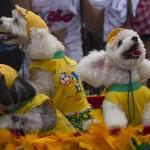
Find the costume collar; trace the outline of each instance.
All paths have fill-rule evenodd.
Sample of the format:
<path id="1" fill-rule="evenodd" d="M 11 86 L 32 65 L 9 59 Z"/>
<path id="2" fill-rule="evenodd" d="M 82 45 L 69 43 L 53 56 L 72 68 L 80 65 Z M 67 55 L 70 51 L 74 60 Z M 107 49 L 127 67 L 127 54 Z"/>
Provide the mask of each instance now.
<path id="1" fill-rule="evenodd" d="M 130 87 L 129 89 L 129 84 L 114 84 L 112 85 L 108 88 L 109 93 L 110 92 L 112 91 L 121 92 L 126 92 L 131 91 Z M 132 91 L 134 91 L 140 88 L 142 85 L 140 82 L 132 82 L 132 87 Z"/>
<path id="2" fill-rule="evenodd" d="M 52 58 L 53 59 L 55 59 L 64 58 L 65 54 L 64 51 L 57 51 Z"/>

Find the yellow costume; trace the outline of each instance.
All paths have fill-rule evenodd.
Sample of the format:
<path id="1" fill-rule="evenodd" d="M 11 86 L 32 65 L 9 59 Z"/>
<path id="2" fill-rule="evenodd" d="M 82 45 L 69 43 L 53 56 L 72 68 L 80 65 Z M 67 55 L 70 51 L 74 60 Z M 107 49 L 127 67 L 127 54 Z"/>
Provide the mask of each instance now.
<path id="1" fill-rule="evenodd" d="M 39 68 L 44 70 L 53 74 L 53 80 L 55 83 L 56 88 L 56 92 L 53 97 L 51 97 L 57 109 L 60 110 L 63 115 L 66 115 L 70 113 L 74 113 L 86 110 L 91 107 L 90 106 L 86 100 L 86 96 L 80 81 L 77 75 L 73 70 L 76 63 L 72 60 L 64 56 L 64 53 L 60 51 L 61 52 L 56 52 L 56 53 L 53 59 L 38 61 L 33 62 L 30 67 L 30 71 L 31 70 L 35 68 Z M 30 37 L 31 31 L 32 28 L 36 28 L 38 29 L 42 28 L 48 30 L 48 26 L 46 24 L 42 19 L 42 18 L 34 13 L 16 5 L 16 9 L 20 15 L 21 15 L 26 19 L 27 23 L 26 27 L 28 32 L 28 36 Z M 87 112 L 83 112 L 87 114 L 89 113 Z M 31 77 L 32 79 L 32 74 Z"/>
<path id="2" fill-rule="evenodd" d="M 31 11 L 29 11 L 19 6 L 16 6 L 16 9 L 20 14 L 21 15 L 26 19 L 27 23 L 26 27 L 28 32 L 29 37 L 31 33 L 30 33 L 32 28 L 43 28 L 48 30 L 48 26 L 47 25 L 42 19 L 42 18 Z"/>
<path id="3" fill-rule="evenodd" d="M 17 110 L 16 111 L 17 113 L 22 114 L 26 113 L 32 109 L 42 104 L 47 101 L 49 102 L 50 108 L 51 110 L 52 108 L 54 112 L 56 111 L 57 123 L 56 121 L 56 126 L 52 129 L 47 132 L 46 131 L 46 135 L 48 133 L 55 133 L 59 132 L 66 133 L 74 133 L 75 131 L 75 130 L 65 117 L 61 114 L 58 110 L 55 110 L 55 108 L 52 103 L 50 99 L 48 99 L 50 98 L 42 94 L 37 94 L 35 97 L 26 104 L 21 107 Z"/>
<path id="4" fill-rule="evenodd" d="M 47 71 L 54 74 L 53 77 L 56 87 L 56 91 L 57 91 L 53 97 L 52 98 L 57 109 L 58 109 L 65 115 L 69 113 L 73 113 L 85 110 L 90 107 L 88 103 L 87 104 L 86 96 L 80 81 L 77 75 L 73 70 L 76 63 L 72 60 L 64 56 L 64 53 L 60 51 L 56 53 L 53 59 L 45 60 L 34 62 L 31 64 L 30 69 L 31 70 L 35 68 L 39 68 Z M 21 15 L 27 20 L 27 30 L 30 36 L 30 29 L 35 28 L 41 28 L 48 29 L 47 25 L 46 24 L 41 18 L 41 17 L 30 11 L 18 6 L 16 6 L 16 9 L 19 13 Z"/>
<path id="5" fill-rule="evenodd" d="M 52 76 L 55 86 L 56 89 L 55 90 L 56 92 L 53 97 L 51 97 L 57 109 L 61 111 L 64 115 L 66 115 L 70 113 L 74 113 L 86 110 L 86 109 L 90 108 L 90 106 L 87 101 L 86 96 L 84 92 L 83 88 L 79 79 L 77 75 L 74 71 L 74 68 L 76 64 L 77 63 L 65 56 L 63 51 L 58 51 L 52 59 L 38 61 L 34 61 L 30 66 L 30 70 L 38 68 L 46 71 L 52 74 Z M 32 75 L 31 73 L 31 77 L 32 79 Z"/>
<path id="6" fill-rule="evenodd" d="M 11 67 L 7 65 L 3 64 L 0 64 L 0 74 L 4 75 L 4 76 L 6 83 L 7 87 L 11 88 L 14 82 L 14 81 L 18 75 L 17 74 L 16 70 L 15 70 Z"/>
<path id="7" fill-rule="evenodd" d="M 132 125 L 140 124 L 142 120 L 143 115 L 145 106 L 150 102 L 150 89 L 149 89 L 145 86 L 138 82 L 133 82 L 132 85 L 133 89 L 133 93 L 130 91 L 128 92 L 129 85 L 128 84 L 114 85 L 110 86 L 110 87 L 107 94 L 106 95 L 106 100 L 116 104 L 117 105 L 125 112 L 127 119 L 128 117 L 129 123 L 130 124 L 134 124 Z"/>

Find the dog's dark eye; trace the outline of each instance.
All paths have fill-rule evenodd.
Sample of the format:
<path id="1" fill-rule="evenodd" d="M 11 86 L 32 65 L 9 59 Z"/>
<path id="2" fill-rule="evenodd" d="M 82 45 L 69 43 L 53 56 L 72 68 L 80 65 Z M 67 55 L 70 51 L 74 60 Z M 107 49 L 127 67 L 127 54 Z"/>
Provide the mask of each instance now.
<path id="1" fill-rule="evenodd" d="M 13 22 L 15 22 L 13 23 L 19 25 L 19 22 L 17 18 L 15 18 Z"/>
<path id="2" fill-rule="evenodd" d="M 118 46 L 119 48 L 122 44 L 122 40 L 119 40 L 118 42 Z"/>

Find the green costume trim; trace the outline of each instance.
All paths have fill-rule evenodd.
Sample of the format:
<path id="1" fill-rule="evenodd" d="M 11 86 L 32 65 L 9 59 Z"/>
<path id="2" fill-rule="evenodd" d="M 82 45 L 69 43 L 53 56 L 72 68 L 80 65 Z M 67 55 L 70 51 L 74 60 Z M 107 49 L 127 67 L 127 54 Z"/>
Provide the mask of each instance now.
<path id="1" fill-rule="evenodd" d="M 65 56 L 65 55 L 64 51 L 59 51 L 57 52 L 56 52 L 52 58 L 53 59 L 57 59 L 66 57 Z"/>
<path id="2" fill-rule="evenodd" d="M 90 113 L 92 109 L 91 108 L 84 111 L 77 113 L 67 115 L 66 118 L 67 118 L 70 123 L 71 121 L 71 123 L 74 127 L 75 128 L 79 130 L 83 130 L 83 126 L 85 122 L 91 119 L 91 117 Z"/>
<path id="3" fill-rule="evenodd" d="M 132 82 L 132 88 L 133 89 L 129 88 L 129 84 L 114 84 L 109 87 L 108 90 L 110 92 L 114 91 L 119 92 L 127 92 L 131 91 L 129 92 L 134 91 L 140 88 L 142 85 L 140 82 Z"/>

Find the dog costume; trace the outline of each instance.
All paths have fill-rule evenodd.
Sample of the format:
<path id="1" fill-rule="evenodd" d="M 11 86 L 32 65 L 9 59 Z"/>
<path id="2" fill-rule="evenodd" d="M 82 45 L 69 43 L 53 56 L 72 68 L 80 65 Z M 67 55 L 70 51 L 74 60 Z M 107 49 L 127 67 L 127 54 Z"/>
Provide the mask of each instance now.
<path id="1" fill-rule="evenodd" d="M 52 98 L 56 107 L 65 115 L 70 114 L 68 113 L 73 113 L 85 110 L 89 108 L 90 107 L 86 100 L 86 96 L 84 92 L 84 90 L 81 84 L 81 82 L 78 76 L 74 71 L 74 68 L 76 64 L 76 62 L 65 56 L 64 53 L 64 52 L 59 51 L 61 52 L 57 52 L 53 58 L 48 60 L 36 61 L 32 62 L 30 66 L 30 70 L 34 69 L 35 68 L 39 68 L 47 71 L 53 74 L 53 79 L 55 83 L 57 93 L 56 91 L 55 95 Z M 61 98 L 61 103 L 60 101 Z"/>
<path id="2" fill-rule="evenodd" d="M 111 128 L 125 127 L 129 124 L 135 125 L 140 124 L 149 125 L 150 123 L 149 117 L 150 111 L 150 90 L 142 82 L 148 79 L 150 75 L 150 71 L 149 67 L 150 63 L 149 61 L 145 59 L 145 50 L 144 46 L 137 33 L 131 30 L 120 28 L 115 29 L 109 34 L 106 47 L 106 51 L 99 51 L 101 52 L 96 51 L 90 54 L 81 60 L 76 69 L 80 77 L 87 82 L 92 85 L 96 87 L 103 85 L 108 89 L 105 95 L 105 99 L 103 103 L 102 107 L 105 123 Z M 86 74 L 84 68 L 88 69 L 87 70 Z"/>
<path id="3" fill-rule="evenodd" d="M 14 89 L 19 96 L 15 96 L 14 101 L 10 100 L 11 103 L 6 106 L 2 102 L 3 98 L 1 94 L 0 93 L 1 98 L 0 101 L 1 107 L 0 111 L 1 115 L 0 120 L 0 128 L 2 128 L 1 126 L 6 122 L 8 118 L 5 119 L 5 117 L 10 116 L 9 121 L 15 122 L 13 123 L 16 124 L 19 122 L 19 118 L 16 118 L 18 117 L 14 115 L 18 114 L 23 116 L 25 115 L 29 112 L 43 104 L 43 103 L 48 102 L 49 108 L 50 110 L 51 108 L 51 113 L 52 113 L 49 119 L 49 120 L 52 124 L 46 132 L 44 130 L 39 132 L 43 134 L 53 133 L 60 132 L 73 133 L 76 131 L 75 130 L 63 115 L 57 110 L 55 108 L 52 102 L 49 97 L 43 94 L 39 94 L 41 93 L 35 95 L 34 91 L 34 89 L 32 93 L 31 91 L 32 89 L 32 87 L 20 79 L 20 84 L 19 83 L 19 81 L 17 81 L 18 76 L 16 71 L 12 68 L 6 65 L 2 64 L 0 64 L 0 74 L 4 76 L 6 83 L 6 84 L 10 91 L 10 95 L 12 90 L 12 98 L 14 94 L 14 90 L 13 92 Z M 21 101 L 17 98 L 22 98 L 24 94 L 28 94 L 28 90 L 33 94 L 29 94 L 28 99 L 27 98 L 25 95 L 26 100 L 23 101 L 22 99 Z M 24 129 L 23 124 L 22 127 L 20 129 L 13 126 L 9 126 L 8 128 L 12 130 L 16 130 L 14 129 L 20 130 Z M 20 90 L 24 92 L 21 97 L 19 92 L 16 85 L 15 84 L 19 84 L 19 85 Z M 21 86 L 21 82 L 23 83 L 25 87 Z M 56 124 L 54 122 L 51 120 L 56 120 Z M 0 89 L 3 90 L 2 84 L 0 87 L 2 87 Z M 2 83 L 2 77 L 1 79 L 1 85 Z M 34 130 L 30 132 L 35 132 Z M 18 83 L 14 83 L 17 82 L 18 82 Z M 4 125 L 3 128 L 5 127 Z"/>
<path id="4" fill-rule="evenodd" d="M 131 77 L 128 79 L 130 80 L 128 84 L 114 84 L 109 87 L 108 86 L 108 90 L 106 94 L 106 100 L 107 100 L 117 105 L 123 110 L 124 110 L 125 114 L 126 115 L 128 119 L 128 123 L 131 124 L 136 125 L 141 123 L 143 121 L 141 120 L 143 115 L 145 106 L 150 102 L 150 89 L 149 89 L 139 81 L 133 82 L 132 81 Z M 112 44 L 115 39 L 117 35 L 123 29 L 119 28 L 118 29 L 114 30 L 109 34 L 108 39 L 108 43 Z M 130 75 L 130 72 L 129 73 Z"/>
<path id="5" fill-rule="evenodd" d="M 82 122 L 82 125 L 77 125 L 77 123 L 80 124 L 78 120 L 86 120 L 90 119 L 89 110 L 90 112 L 90 106 L 88 102 L 87 101 L 85 93 L 80 80 L 78 76 L 74 71 L 76 63 L 76 62 L 66 56 L 65 55 L 63 51 L 59 51 L 54 54 L 53 58 L 48 59 L 44 60 L 33 61 L 30 65 L 30 70 L 38 68 L 46 71 L 52 74 L 52 77 L 55 84 L 55 88 L 56 93 L 51 97 L 57 109 L 61 111 L 63 115 L 65 115 L 74 125 L 76 127 L 81 129 L 83 124 Z M 17 10 L 22 14 L 24 15 L 27 20 L 28 25 L 27 26 L 28 30 L 33 27 L 36 28 L 48 28 L 46 24 L 38 17 L 40 16 L 34 16 L 36 15 L 29 11 L 27 12 L 29 13 L 25 13 L 25 10 L 19 7 Z M 38 24 L 38 26 L 36 22 L 40 23 Z M 80 116 L 79 114 L 78 112 L 80 112 Z M 32 75 L 31 78 L 32 80 Z M 87 116 L 85 117 L 82 116 Z"/>

